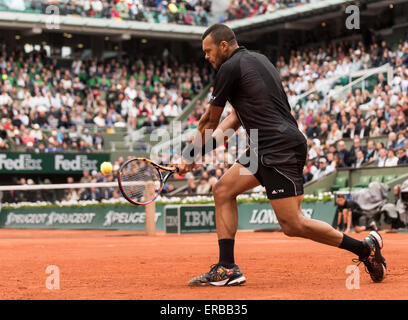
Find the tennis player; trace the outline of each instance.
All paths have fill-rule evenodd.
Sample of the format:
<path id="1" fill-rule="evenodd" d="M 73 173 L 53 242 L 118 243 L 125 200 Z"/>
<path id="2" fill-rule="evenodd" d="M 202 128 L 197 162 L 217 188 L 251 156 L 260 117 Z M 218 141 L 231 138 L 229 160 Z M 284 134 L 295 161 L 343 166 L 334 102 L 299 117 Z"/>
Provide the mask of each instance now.
<path id="1" fill-rule="evenodd" d="M 245 283 L 246 279 L 234 259 L 234 241 L 238 224 L 237 196 L 259 185 L 263 185 L 284 234 L 290 237 L 302 237 L 350 251 L 359 257 L 353 261 L 363 262 L 371 277 L 376 282 L 381 282 L 385 275 L 386 267 L 385 258 L 380 254 L 383 243 L 381 236 L 373 230 L 362 242 L 336 230 L 328 224 L 322 221 L 306 218 L 302 214 L 301 206 L 303 195 L 303 186 L 302 171 L 306 160 L 307 148 L 306 141 L 290 111 L 290 107 L 277 70 L 264 55 L 248 51 L 245 47 L 238 45 L 234 32 L 224 24 L 215 24 L 207 29 L 202 36 L 202 48 L 205 53 L 205 57 L 217 71 L 213 92 L 209 102 L 210 106 L 200 120 L 193 145 L 208 151 L 208 145 L 215 147 L 216 138 L 229 129 L 237 130 L 242 124 L 248 135 L 251 129 L 257 129 L 258 139 L 254 142 L 249 135 L 250 145 L 247 151 L 222 177 L 216 184 L 213 190 L 216 212 L 216 223 L 219 248 L 219 261 L 211 267 L 210 271 L 189 281 L 189 286 L 208 285 L 220 286 L 239 285 Z M 192 154 L 185 151 L 179 167 L 182 174 L 192 170 L 196 165 L 191 159 Z M 233 107 L 233 112 L 220 123 L 220 118 L 227 100 Z M 213 139 L 206 139 L 206 129 L 214 130 Z M 257 165 L 257 171 L 251 170 L 254 161 Z"/>

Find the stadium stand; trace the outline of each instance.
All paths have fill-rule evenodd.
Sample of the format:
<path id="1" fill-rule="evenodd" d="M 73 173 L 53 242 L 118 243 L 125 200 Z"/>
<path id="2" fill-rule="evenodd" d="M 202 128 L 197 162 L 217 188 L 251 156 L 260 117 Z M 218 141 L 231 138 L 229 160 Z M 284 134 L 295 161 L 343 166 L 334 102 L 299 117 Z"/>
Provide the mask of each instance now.
<path id="1" fill-rule="evenodd" d="M 225 14 L 220 18 L 220 22 L 223 22 L 241 19 L 253 17 L 258 15 L 267 14 L 279 9 L 295 7 L 295 6 L 305 4 L 311 2 L 310 0 L 272 0 L 268 1 L 250 0 L 245 0 L 235 1 L 231 0 L 229 5 L 227 7 Z"/>
<path id="2" fill-rule="evenodd" d="M 41 152 L 49 143 L 56 144 L 57 151 L 61 149 L 81 149 L 80 141 L 102 152 L 103 143 L 94 143 L 99 133 L 90 131 L 120 130 L 128 125 L 133 129 L 145 126 L 159 127 L 166 124 L 170 118 L 177 116 L 193 97 L 208 83 L 209 75 L 208 68 L 201 68 L 194 64 L 179 65 L 177 61 L 155 60 L 151 57 L 139 56 L 132 60 L 128 58 L 120 62 L 115 59 L 106 60 L 90 59 L 74 59 L 68 67 L 62 67 L 57 60 L 50 58 L 42 48 L 39 52 L 1 52 L 0 65 L 2 72 L 2 90 L 0 98 L 0 106 L 2 141 L 2 148 L 12 151 L 26 150 L 28 141 L 32 149 Z"/>
<path id="3" fill-rule="evenodd" d="M 31 0 L 29 1 L 17 0 L 11 1 L 2 1 L 1 10 L 16 11 L 21 11 L 31 13 L 41 13 L 45 14 L 50 13 L 51 7 L 58 8 L 58 13 L 63 16 L 93 17 L 96 18 L 122 20 L 137 21 L 153 23 L 174 23 L 186 25 L 193 25 L 204 26 L 208 25 L 208 15 L 211 14 L 211 0 L 187 1 L 173 0 L 169 1 L 137 0 L 107 0 L 103 1 L 99 0 L 87 1 L 89 0 L 72 1 L 50 0 Z"/>
<path id="4" fill-rule="evenodd" d="M 211 93 L 212 72 L 209 67 L 195 63 L 179 63 L 176 59 L 140 54 L 131 58 L 72 58 L 68 61 L 51 57 L 45 49 L 27 51 L 22 47 L 12 52 L 3 42 L 0 54 L 1 85 L 0 106 L 0 151 L 53 152 L 98 152 L 107 151 L 115 153 L 114 168 L 118 168 L 128 155 L 148 155 L 151 135 L 157 128 L 166 128 L 175 120 L 183 120 L 183 147 L 191 141 L 191 133 L 208 106 L 208 98 Z M 407 132 L 408 110 L 408 42 L 406 38 L 387 40 L 373 36 L 367 45 L 363 40 L 333 39 L 329 42 L 300 46 L 276 57 L 273 61 L 279 71 L 293 114 L 308 142 L 308 161 L 304 169 L 304 183 L 314 183 L 341 168 L 352 168 L 402 166 L 407 164 L 408 137 Z M 236 144 L 231 148 L 224 148 L 224 162 L 216 164 L 208 163 L 198 170 L 185 176 L 176 176 L 166 190 L 173 194 L 209 194 L 213 185 L 246 147 L 245 132 L 241 129 L 232 140 Z M 244 1 L 230 3 L 225 19 L 243 19 L 275 9 L 300 5 L 308 1 L 272 1 L 268 2 Z M 86 1 L 54 3 L 64 9 L 63 13 L 80 16 L 110 18 L 105 16 Z M 328 191 L 340 190 L 344 188 L 365 186 L 368 181 L 352 181 L 340 176 Z M 151 11 L 172 7 L 169 3 L 127 1 L 127 9 L 138 4 Z M 209 14 L 212 2 L 188 2 L 186 13 L 190 9 L 203 8 Z M 175 146 L 170 144 L 162 162 L 178 161 Z M 24 11 L 44 12 L 44 2 L 31 1 Z M 112 10 L 126 3 L 106 1 L 104 6 Z M 138 20 L 129 9 L 127 14 L 120 19 Z M 392 176 L 373 177 L 375 181 L 392 181 Z M 229 104 L 225 109 L 223 118 L 232 110 Z M 12 10 L 22 10 L 14 2 Z M 207 160 L 218 157 L 215 151 Z M 91 181 L 110 179 L 102 176 Z M 175 6 L 182 6 L 184 2 L 175 2 Z M 8 5 L 3 1 L 3 9 Z"/>

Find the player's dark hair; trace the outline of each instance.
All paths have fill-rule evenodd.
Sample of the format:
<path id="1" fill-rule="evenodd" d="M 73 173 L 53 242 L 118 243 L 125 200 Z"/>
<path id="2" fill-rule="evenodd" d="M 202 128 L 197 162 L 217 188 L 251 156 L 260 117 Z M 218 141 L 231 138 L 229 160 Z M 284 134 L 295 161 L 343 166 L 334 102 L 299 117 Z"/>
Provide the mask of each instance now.
<path id="1" fill-rule="evenodd" d="M 211 26 L 204 32 L 202 36 L 202 40 L 203 40 L 209 35 L 211 35 L 213 42 L 217 45 L 219 45 L 221 41 L 225 41 L 229 43 L 233 44 L 237 42 L 235 35 L 235 34 L 232 29 L 225 25 L 223 24 L 219 23 Z"/>

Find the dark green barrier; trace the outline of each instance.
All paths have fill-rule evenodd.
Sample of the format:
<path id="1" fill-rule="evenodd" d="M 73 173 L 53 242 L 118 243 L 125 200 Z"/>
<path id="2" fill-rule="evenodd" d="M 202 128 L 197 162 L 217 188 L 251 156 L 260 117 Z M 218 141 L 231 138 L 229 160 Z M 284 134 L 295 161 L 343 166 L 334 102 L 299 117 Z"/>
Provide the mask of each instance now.
<path id="1" fill-rule="evenodd" d="M 70 174 L 81 173 L 85 170 L 99 170 L 101 162 L 110 161 L 110 154 L 104 153 L 29 153 L 7 152 L 5 153 L 0 153 L 0 173 L 44 173 L 48 174 L 57 173 Z"/>
<path id="2" fill-rule="evenodd" d="M 67 207 L 55 208 L 37 208 L 3 209 L 0 214 L 0 227 L 5 228 L 50 229 L 102 229 L 145 230 L 145 216 L 144 207 L 134 207 L 125 205 L 107 206 L 102 206 Z M 158 231 L 164 230 L 168 233 L 193 233 L 216 232 L 215 215 L 215 209 L 213 205 L 174 205 L 168 206 L 156 205 L 156 227 Z M 270 204 L 266 203 L 246 203 L 238 205 L 239 214 L 238 229 L 243 230 L 272 229 L 280 228 L 275 214 Z M 333 202 L 317 202 L 313 203 L 302 203 L 303 216 L 324 221 L 334 226 L 336 210 Z"/>
<path id="3" fill-rule="evenodd" d="M 215 209 L 214 205 L 207 205 L 186 205 L 166 206 L 164 210 L 165 220 L 165 229 L 166 233 L 193 233 L 214 232 L 216 231 L 215 216 Z"/>
<path id="4" fill-rule="evenodd" d="M 215 209 L 213 205 L 173 205 L 165 207 L 165 229 L 167 233 L 181 233 L 204 232 L 210 232 L 215 231 Z M 238 205 L 239 214 L 238 229 L 243 230 L 270 229 L 276 229 L 280 228 L 277 218 L 270 204 L 268 203 L 247 203 Z M 303 215 L 306 217 L 324 221 L 333 226 L 335 225 L 336 208 L 333 202 L 316 202 L 312 203 L 303 203 L 302 206 Z"/>
<path id="5" fill-rule="evenodd" d="M 110 229 L 133 230 L 145 230 L 145 216 L 144 207 L 120 206 L 86 206 L 72 208 L 68 207 L 54 208 L 35 208 L 13 209 L 3 209 L 0 214 L 0 227 L 5 228 L 49 229 Z M 163 206 L 156 206 L 156 230 L 163 230 Z"/>

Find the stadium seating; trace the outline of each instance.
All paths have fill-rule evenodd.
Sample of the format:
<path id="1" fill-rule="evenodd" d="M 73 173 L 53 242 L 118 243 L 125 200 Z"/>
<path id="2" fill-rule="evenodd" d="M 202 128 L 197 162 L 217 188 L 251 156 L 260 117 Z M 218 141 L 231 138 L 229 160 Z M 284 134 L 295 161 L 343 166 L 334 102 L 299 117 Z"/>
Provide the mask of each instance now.
<path id="1" fill-rule="evenodd" d="M 382 176 L 372 176 L 370 183 L 371 182 L 375 182 L 382 183 L 384 179 L 384 177 Z"/>
<path id="2" fill-rule="evenodd" d="M 387 183 L 397 178 L 398 176 L 393 174 L 391 175 L 385 175 L 384 178 L 383 182 L 386 183 Z"/>
<path id="3" fill-rule="evenodd" d="M 64 1 L 56 0 L 48 1 L 28 0 L 18 5 L 8 2 L 0 4 L 0 11 L 33 13 L 35 14 L 46 13 L 49 5 L 57 6 L 59 10 L 59 14 L 64 16 L 69 15 L 80 17 L 88 17 L 104 19 L 125 20 L 159 23 L 175 23 L 179 24 L 204 26 L 208 25 L 209 17 L 211 13 L 211 0 L 189 1 L 185 1 L 173 0 L 168 2 L 164 1 L 152 1 L 148 0 L 138 1 L 131 0 L 103 1 L 96 0 L 92 2 L 74 1 Z"/>
<path id="4" fill-rule="evenodd" d="M 331 187 L 331 191 L 336 191 L 342 188 L 346 188 L 347 186 L 347 178 L 343 176 L 338 176 L 340 177 L 336 177 L 335 184 Z"/>
<path id="5" fill-rule="evenodd" d="M 326 192 L 327 192 L 326 188 L 319 188 L 315 190 L 314 193 L 315 196 L 318 196 Z"/>
<path id="6" fill-rule="evenodd" d="M 209 67 L 189 62 L 176 66 L 159 55 L 150 57 L 141 55 L 140 59 L 146 71 L 132 69 L 132 64 L 139 64 L 139 59 L 119 62 L 116 58 L 96 60 L 85 58 L 79 63 L 77 59 L 60 59 L 51 67 L 62 70 L 55 80 L 40 70 L 51 71 L 50 58 L 44 51 L 25 52 L 21 47 L 14 52 L 4 51 L 5 61 L 0 61 L 2 93 L 6 92 L 0 98 L 1 133 L 6 132 L 6 137 L 0 136 L 0 151 L 27 151 L 27 144 L 18 142 L 22 133 L 14 133 L 19 125 L 18 116 L 10 111 L 9 97 L 20 105 L 36 97 L 37 91 L 41 92 L 39 99 L 46 98 L 47 88 L 52 92 L 52 98 L 68 106 L 70 118 L 82 106 L 92 122 L 86 124 L 76 123 L 69 125 L 58 119 L 57 132 L 61 133 L 63 127 L 74 127 L 81 138 L 85 128 L 90 129 L 92 137 L 100 130 L 104 142 L 102 150 L 89 146 L 92 151 L 109 151 L 115 153 L 115 162 L 119 157 L 133 154 L 142 155 L 148 153 L 151 129 L 176 119 L 183 121 L 186 130 L 182 134 L 196 128 L 199 120 L 205 111 L 211 91 L 209 79 L 213 76 Z M 388 141 L 390 132 L 406 135 L 398 141 L 401 147 L 407 139 L 407 114 L 408 102 L 407 93 L 408 41 L 387 43 L 385 47 L 378 41 L 378 47 L 366 45 L 358 41 L 336 40 L 328 45 L 322 43 L 285 52 L 273 61 L 279 72 L 295 118 L 300 129 L 308 141 L 308 163 L 305 170 L 312 176 L 318 169 L 319 158 L 326 157 L 331 172 L 341 168 L 357 168 L 356 153 L 352 146 L 358 133 L 361 119 L 377 122 L 378 134 L 370 133 L 362 139 L 363 151 L 369 142 L 383 142 L 385 150 L 395 149 Z M 248 1 L 239 9 L 234 2 L 226 9 L 234 11 L 230 19 L 240 19 L 307 2 L 303 1 L 273 1 L 264 5 L 254 1 Z M 153 101 L 163 99 L 162 104 L 167 105 L 169 95 L 179 98 L 177 114 L 168 114 L 162 123 L 154 123 L 149 127 L 149 117 L 160 103 Z M 35 71 L 27 70 L 28 82 L 19 86 L 18 65 L 16 71 L 6 65 L 22 55 L 24 63 L 30 63 L 40 57 L 41 68 L 34 64 Z M 158 9 L 159 4 L 143 0 L 144 9 L 148 10 L 153 22 L 165 22 L 171 2 Z M 133 77 L 147 98 L 146 102 L 138 96 L 131 99 L 135 108 L 129 113 L 130 104 L 123 103 L 125 91 L 132 91 L 129 82 Z M 363 175 L 351 190 L 366 187 L 371 181 L 386 182 L 396 179 L 395 175 L 377 175 L 371 176 Z M 333 184 L 323 190 L 316 189 L 314 193 L 346 190 L 356 180 L 338 176 Z M 205 167 L 193 178 L 198 179 L 204 172 L 214 177 L 217 169 L 224 173 L 230 165 Z M 64 13 L 79 16 L 102 17 L 101 13 L 69 9 Z M 345 161 L 338 144 L 343 139 L 348 139 L 346 148 L 351 154 L 349 163 Z M 43 124 L 41 129 L 46 147 L 52 137 L 52 129 Z M 25 129 L 33 130 L 33 126 L 41 117 L 38 112 L 34 112 L 34 118 L 30 119 Z M 188 87 L 192 85 L 197 74 L 200 79 L 199 84 L 184 92 L 180 83 L 186 82 Z M 39 1 L 32 1 L 41 5 L 27 8 L 24 12 L 43 12 L 43 7 Z M 376 145 L 377 149 L 370 160 L 370 165 L 377 166 L 378 154 L 382 148 Z M 385 70 L 367 76 L 374 68 L 388 66 Z M 389 50 L 388 57 L 377 59 L 378 52 Z M 350 134 L 348 124 L 354 122 L 358 130 Z M 135 16 L 119 15 L 118 19 L 140 19 Z M 186 23 L 178 19 L 173 20 L 167 16 L 168 23 Z M 197 15 L 191 15 L 195 24 L 202 24 Z M 147 80 L 147 73 L 153 74 L 157 69 L 160 73 Z M 101 71 L 93 71 L 93 62 L 101 67 Z M 163 72 L 166 62 L 171 68 L 169 73 Z M 77 151 L 77 147 L 70 143 L 69 151 Z M 34 141 L 34 153 L 38 148 L 39 141 Z M 79 78 L 78 88 L 74 87 L 75 77 Z M 133 132 L 141 133 L 134 139 L 130 138 Z M 123 66 L 128 74 L 121 79 Z M 336 124 L 339 128 L 338 132 L 330 132 Z M 376 115 L 382 109 L 388 109 L 383 115 Z M 23 109 L 24 117 L 30 117 L 30 113 Z M 102 125 L 96 126 L 94 121 L 97 117 Z M 224 110 L 226 116 L 231 109 L 229 105 Z M 10 131 L 9 118 L 15 123 Z M 11 92 L 10 87 L 14 85 L 17 92 Z M 381 127 L 380 120 L 385 120 L 385 127 Z M 46 113 L 47 120 L 50 113 L 47 106 Z M 108 123 L 108 115 L 115 119 Z M 200 1 L 198 6 L 202 7 L 206 3 Z M 102 110 L 102 117 L 98 116 L 98 110 Z M 326 125 L 327 133 L 321 133 Z M 179 10 L 181 2 L 175 3 Z M 265 9 L 271 3 L 276 5 Z M 65 79 L 65 71 L 70 71 Z M 201 100 L 201 107 L 196 106 Z M 59 89 L 62 95 L 56 94 Z M 22 96 L 28 93 L 31 97 Z M 355 81 L 357 85 L 349 85 Z"/>
<path id="7" fill-rule="evenodd" d="M 372 177 L 370 176 L 361 176 L 358 183 L 352 186 L 352 188 L 364 188 L 368 187 L 369 183 L 372 181 Z"/>

